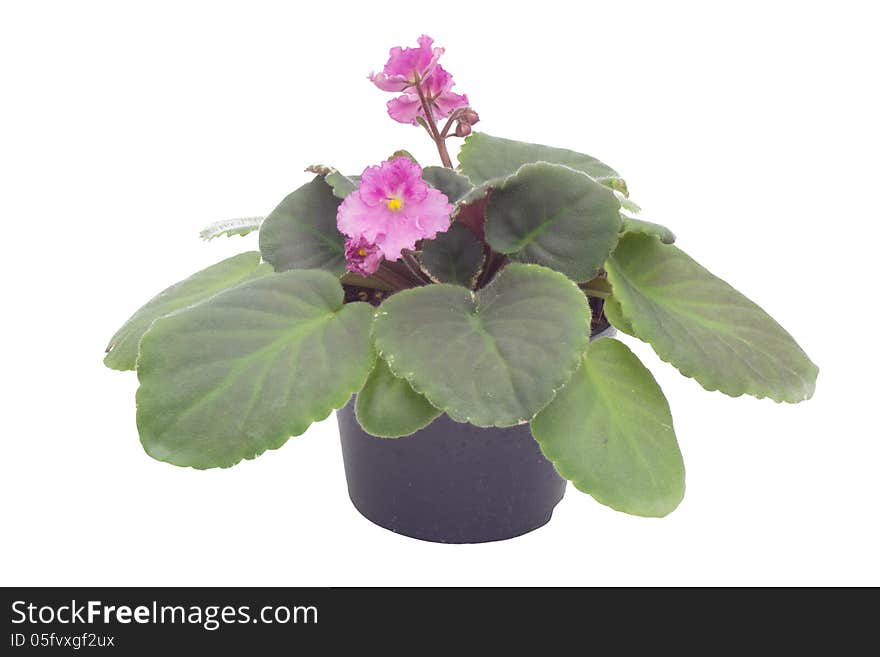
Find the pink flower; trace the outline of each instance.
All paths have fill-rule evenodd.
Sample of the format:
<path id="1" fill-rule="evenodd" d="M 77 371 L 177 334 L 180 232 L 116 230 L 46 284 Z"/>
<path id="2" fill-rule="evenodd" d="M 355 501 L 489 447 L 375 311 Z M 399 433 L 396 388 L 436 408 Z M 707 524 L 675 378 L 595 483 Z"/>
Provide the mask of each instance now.
<path id="1" fill-rule="evenodd" d="M 390 49 L 388 61 L 381 73 L 371 73 L 369 78 L 376 86 L 385 91 L 399 92 L 414 86 L 430 74 L 444 50 L 443 48 L 432 48 L 433 39 L 423 34 L 418 40 L 418 48 L 407 48 L 395 47 Z"/>
<path id="2" fill-rule="evenodd" d="M 348 270 L 365 277 L 375 273 L 379 268 L 383 255 L 381 250 L 377 245 L 370 242 L 362 237 L 350 237 L 346 240 L 345 247 L 345 255 Z"/>
<path id="3" fill-rule="evenodd" d="M 456 109 L 468 106 L 468 96 L 452 92 L 451 89 L 455 84 L 451 75 L 437 63 L 432 72 L 421 82 L 421 89 L 423 93 L 435 119 L 443 119 Z M 417 124 L 416 117 L 426 118 L 424 110 L 421 106 L 418 94 L 411 90 L 387 103 L 389 116 L 398 122 Z"/>
<path id="4" fill-rule="evenodd" d="M 399 157 L 368 168 L 363 172 L 358 189 L 347 196 L 338 209 L 337 226 L 342 233 L 356 240 L 363 240 L 368 244 L 377 246 L 386 260 L 399 260 L 403 249 L 415 249 L 418 240 L 434 238 L 438 232 L 444 232 L 449 228 L 452 207 L 443 193 L 427 185 L 421 178 L 422 168 L 408 157 Z"/>

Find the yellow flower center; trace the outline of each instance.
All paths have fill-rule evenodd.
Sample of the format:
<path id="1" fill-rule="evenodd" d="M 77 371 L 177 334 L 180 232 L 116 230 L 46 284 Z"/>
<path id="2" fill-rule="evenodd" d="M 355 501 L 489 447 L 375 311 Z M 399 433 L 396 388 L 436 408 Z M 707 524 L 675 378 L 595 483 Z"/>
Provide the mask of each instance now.
<path id="1" fill-rule="evenodd" d="M 394 211 L 399 211 L 403 206 L 403 201 L 397 198 L 392 198 L 387 201 L 387 206 L 389 210 Z"/>
<path id="2" fill-rule="evenodd" d="M 360 248 L 358 251 L 359 256 L 364 257 L 367 255 L 366 251 L 364 248 Z"/>

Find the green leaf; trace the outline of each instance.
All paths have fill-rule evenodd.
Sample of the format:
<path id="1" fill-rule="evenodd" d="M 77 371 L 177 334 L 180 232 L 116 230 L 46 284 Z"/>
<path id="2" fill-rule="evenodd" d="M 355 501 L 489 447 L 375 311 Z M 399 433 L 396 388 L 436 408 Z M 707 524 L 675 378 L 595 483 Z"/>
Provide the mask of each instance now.
<path id="1" fill-rule="evenodd" d="M 634 336 L 634 331 L 628 320 L 624 317 L 623 312 L 618 301 L 612 295 L 604 300 L 603 307 L 603 312 L 610 323 L 619 330 L 629 335 Z"/>
<path id="2" fill-rule="evenodd" d="M 641 207 L 633 201 L 620 192 L 615 190 L 615 194 L 621 206 L 621 208 L 635 214 L 641 213 Z"/>
<path id="3" fill-rule="evenodd" d="M 415 392 L 407 381 L 394 376 L 384 359 L 379 358 L 362 390 L 358 393 L 355 408 L 357 420 L 363 429 L 369 434 L 380 437 L 393 438 L 408 436 L 429 424 L 440 415 L 441 411 L 432 406 L 423 396 Z"/>
<path id="4" fill-rule="evenodd" d="M 311 165 L 305 169 L 305 171 L 317 174 L 330 186 L 333 191 L 334 196 L 340 199 L 344 199 L 349 194 L 357 188 L 358 176 L 346 176 L 333 167 L 325 165 Z"/>
<path id="5" fill-rule="evenodd" d="M 219 221 L 211 224 L 204 228 L 200 233 L 200 237 L 204 240 L 209 241 L 224 235 L 230 237 L 235 235 L 244 236 L 258 229 L 264 220 L 264 217 L 246 217 Z"/>
<path id="6" fill-rule="evenodd" d="M 615 170 L 591 156 L 564 149 L 510 140 L 491 136 L 484 133 L 475 132 L 465 139 L 458 157 L 461 171 L 477 186 L 497 178 L 502 178 L 514 174 L 524 163 L 545 162 L 564 165 L 585 173 L 594 178 L 609 178 L 608 185 L 619 189 L 625 193 L 626 189 Z"/>
<path id="7" fill-rule="evenodd" d="M 421 257 L 421 267 L 435 282 L 456 284 L 469 288 L 473 288 L 482 269 L 484 260 L 483 246 L 469 229 L 460 224 L 453 223 L 447 231 L 439 234 L 435 239 L 424 241 Z"/>
<path id="8" fill-rule="evenodd" d="M 341 202 L 320 176 L 299 188 L 286 197 L 266 219 L 261 228 L 259 244 L 263 258 L 279 272 L 294 269 L 320 269 L 339 275 L 345 271 L 344 236 L 337 230 L 336 223 L 337 208 Z"/>
<path id="9" fill-rule="evenodd" d="M 647 235 L 655 236 L 665 244 L 671 244 L 675 242 L 676 238 L 675 234 L 669 229 L 662 225 L 642 220 L 621 215 L 622 223 L 622 232 L 639 233 Z"/>
<path id="10" fill-rule="evenodd" d="M 390 161 L 402 157 L 406 158 L 412 161 L 413 163 L 418 164 L 418 162 L 414 156 L 408 151 L 404 149 L 399 149 L 393 153 L 387 160 Z"/>
<path id="11" fill-rule="evenodd" d="M 619 203 L 612 192 L 583 173 L 561 165 L 539 163 L 523 165 L 517 173 L 506 180 L 489 198 L 486 213 L 486 239 L 494 250 L 511 255 L 516 260 L 544 265 L 566 274 L 575 281 L 585 281 L 594 277 L 616 244 L 620 227 Z"/>
<path id="12" fill-rule="evenodd" d="M 473 188 L 468 178 L 448 168 L 435 166 L 428 166 L 423 169 L 422 176 L 423 180 L 446 195 L 450 203 L 454 204 L 458 201 Z"/>
<path id="13" fill-rule="evenodd" d="M 683 498 L 685 486 L 684 466 L 675 435 L 668 403 L 653 376 L 624 343 L 604 337 L 594 342 L 578 370 L 549 406 L 538 414 L 531 424 L 532 433 L 545 454 L 564 478 L 571 480 L 578 489 L 591 495 L 598 501 L 619 511 L 640 516 L 662 517 L 674 510 Z"/>
<path id="14" fill-rule="evenodd" d="M 143 447 L 156 459 L 194 468 L 227 467 L 283 445 L 289 437 L 303 433 L 313 421 L 325 418 L 333 409 L 342 407 L 363 384 L 376 359 L 369 336 L 374 309 L 366 303 L 343 304 L 343 291 L 336 278 L 325 272 L 312 270 L 287 272 L 248 282 L 198 305 L 156 321 L 142 339 L 138 361 L 137 421 Z"/>
<path id="15" fill-rule="evenodd" d="M 162 291 L 134 313 L 113 336 L 106 347 L 105 366 L 117 370 L 134 370 L 140 340 L 154 320 L 175 311 L 203 301 L 222 291 L 252 278 L 271 273 L 271 267 L 260 267 L 260 253 L 253 251 L 234 256 L 202 270 Z"/>
<path id="16" fill-rule="evenodd" d="M 709 272 L 675 246 L 662 244 L 657 238 L 639 233 L 626 233 L 605 267 L 620 309 L 638 338 L 650 343 L 661 358 L 675 366 L 686 376 L 694 378 L 707 390 L 718 390 L 732 396 L 747 394 L 791 403 L 810 398 L 814 392 L 818 369 L 791 336 L 762 309 L 726 283 Z"/>
<path id="17" fill-rule="evenodd" d="M 452 214 L 453 219 L 463 206 L 470 205 L 486 201 L 488 196 L 506 180 L 509 176 L 493 179 L 480 185 L 473 187 L 462 196 L 458 201 Z"/>
<path id="18" fill-rule="evenodd" d="M 594 177 L 597 181 L 613 190 L 618 198 L 628 199 L 629 195 L 628 187 L 625 180 L 615 175 L 616 176 L 600 176 Z M 636 212 L 641 211 L 633 202 L 632 205 L 636 207 Z"/>
<path id="19" fill-rule="evenodd" d="M 509 264 L 489 285 L 474 293 L 462 287 L 442 283 L 397 292 L 380 306 L 374 326 L 374 341 L 396 377 L 405 378 L 417 392 L 425 396 L 433 406 L 448 413 L 454 420 L 481 426 L 509 426 L 528 421 L 552 399 L 556 391 L 568 380 L 588 345 L 591 318 L 588 301 L 576 285 L 557 272 L 535 265 Z"/>
<path id="20" fill-rule="evenodd" d="M 357 184 L 356 180 L 349 176 L 344 175 L 338 171 L 334 169 L 324 177 L 325 182 L 330 186 L 335 196 L 340 199 L 344 199 L 357 188 Z"/>

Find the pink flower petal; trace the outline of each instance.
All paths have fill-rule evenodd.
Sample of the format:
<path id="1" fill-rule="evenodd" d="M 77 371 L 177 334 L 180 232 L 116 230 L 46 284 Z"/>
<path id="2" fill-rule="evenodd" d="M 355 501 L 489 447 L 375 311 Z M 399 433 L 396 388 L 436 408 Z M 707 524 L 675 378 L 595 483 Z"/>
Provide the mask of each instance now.
<path id="1" fill-rule="evenodd" d="M 422 71 L 420 78 L 423 79 L 432 73 L 440 58 L 445 51 L 443 47 L 431 48 L 434 39 L 422 34 L 417 41 L 419 45 L 419 64 Z"/>
<path id="2" fill-rule="evenodd" d="M 405 78 L 399 76 L 389 76 L 382 73 L 374 73 L 370 74 L 369 79 L 380 89 L 384 91 L 395 92 L 400 92 L 412 86 Z"/>
<path id="3" fill-rule="evenodd" d="M 461 95 L 448 91 L 435 98 L 433 104 L 436 110 L 434 115 L 438 118 L 446 118 L 456 109 L 468 106 L 468 99 L 466 95 Z"/>
<path id="4" fill-rule="evenodd" d="M 429 76 L 423 81 L 422 88 L 425 94 L 429 97 L 435 97 L 449 90 L 455 85 L 452 75 L 445 70 L 441 65 L 437 64 Z"/>
<path id="5" fill-rule="evenodd" d="M 367 205 L 387 207 L 387 202 L 394 198 L 402 200 L 406 199 L 418 201 L 424 198 L 428 188 L 427 184 L 421 179 L 421 167 L 407 157 L 399 157 L 380 165 L 368 167 L 362 174 L 361 183 L 359 188 L 361 197 Z"/>
<path id="6" fill-rule="evenodd" d="M 368 276 L 374 273 L 378 270 L 384 255 L 380 247 L 361 237 L 358 238 L 350 238 L 346 241 L 345 248 L 345 255 L 347 262 L 347 269 L 362 276 Z"/>
<path id="7" fill-rule="evenodd" d="M 424 199 L 417 204 L 411 204 L 407 212 L 407 217 L 413 220 L 419 231 L 419 239 L 433 239 L 439 233 L 448 230 L 450 223 L 450 215 L 453 209 L 446 196 L 439 189 L 429 188 Z"/>
<path id="8" fill-rule="evenodd" d="M 381 247 L 387 260 L 399 260 L 404 249 L 414 250 L 418 241 L 425 239 L 432 239 L 440 232 L 444 232 L 449 229 L 450 221 L 449 217 L 452 209 L 446 196 L 438 190 L 431 188 L 423 201 L 405 206 L 397 222 L 389 222 L 387 232 L 378 236 L 376 242 Z"/>
<path id="9" fill-rule="evenodd" d="M 416 117 L 423 114 L 418 96 L 414 94 L 407 93 L 388 101 L 387 105 L 389 116 L 396 121 L 402 123 L 417 124 Z"/>
<path id="10" fill-rule="evenodd" d="M 340 231 L 354 240 L 363 240 L 380 248 L 385 258 L 389 260 L 399 260 L 402 249 L 414 249 L 418 240 L 435 237 L 437 233 L 448 230 L 452 208 L 446 196 L 440 191 L 429 187 L 421 178 L 421 167 L 407 157 L 399 157 L 368 168 L 362 174 L 358 189 L 347 197 L 339 207 L 337 217 L 337 225 Z"/>
<path id="11" fill-rule="evenodd" d="M 370 241 L 374 241 L 382 227 L 376 225 L 374 208 L 363 201 L 360 194 L 356 191 L 347 196 L 338 209 L 337 214 L 337 227 L 340 232 L 349 236 L 360 236 Z"/>
<path id="12" fill-rule="evenodd" d="M 433 39 L 423 34 L 418 40 L 418 47 L 410 48 L 392 47 L 389 52 L 389 58 L 383 69 L 382 73 L 372 73 L 369 78 L 381 89 L 387 91 L 402 91 L 408 87 L 414 86 L 418 82 L 430 75 L 444 51 L 444 48 L 432 48 Z"/>

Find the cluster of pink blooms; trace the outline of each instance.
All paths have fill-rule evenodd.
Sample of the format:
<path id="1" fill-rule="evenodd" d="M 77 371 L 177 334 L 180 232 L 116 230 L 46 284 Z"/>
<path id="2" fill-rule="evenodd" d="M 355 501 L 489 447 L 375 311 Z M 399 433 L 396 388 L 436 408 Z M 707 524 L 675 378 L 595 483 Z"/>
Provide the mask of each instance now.
<path id="1" fill-rule="evenodd" d="M 387 103 L 389 116 L 398 122 L 417 124 L 417 117 L 426 118 L 419 94 L 419 89 L 431 109 L 434 120 L 448 117 L 454 110 L 468 106 L 467 95 L 454 93 L 450 90 L 455 84 L 451 75 L 440 66 L 438 61 L 445 49 L 433 46 L 433 39 L 423 34 L 418 40 L 418 48 L 406 48 L 396 47 L 391 49 L 389 59 L 381 73 L 370 74 L 371 81 L 380 89 L 391 92 L 404 92 Z"/>
<path id="2" fill-rule="evenodd" d="M 366 276 L 376 272 L 383 259 L 394 261 L 400 259 L 403 249 L 414 249 L 420 239 L 432 239 L 449 228 L 452 207 L 443 193 L 427 185 L 422 179 L 422 168 L 408 157 L 402 156 L 368 168 L 363 172 L 358 189 L 348 195 L 338 209 L 337 227 L 346 237 L 346 260 L 350 271 Z"/>
<path id="3" fill-rule="evenodd" d="M 345 255 L 349 271 L 365 276 L 375 273 L 383 260 L 394 261 L 400 259 L 404 250 L 413 250 L 421 239 L 432 239 L 449 228 L 452 207 L 443 193 L 427 185 L 422 179 L 422 168 L 408 157 L 398 157 L 366 169 L 362 174 L 358 188 L 346 197 L 338 209 L 337 228 L 346 236 Z M 451 75 L 438 64 L 444 48 L 434 48 L 432 38 L 422 35 L 416 48 L 391 48 L 389 59 L 381 73 L 373 73 L 369 78 L 379 89 L 402 94 L 388 102 L 388 114 L 397 122 L 418 124 L 418 118 L 442 119 L 468 106 L 468 96 L 451 92 L 454 82 Z"/>

